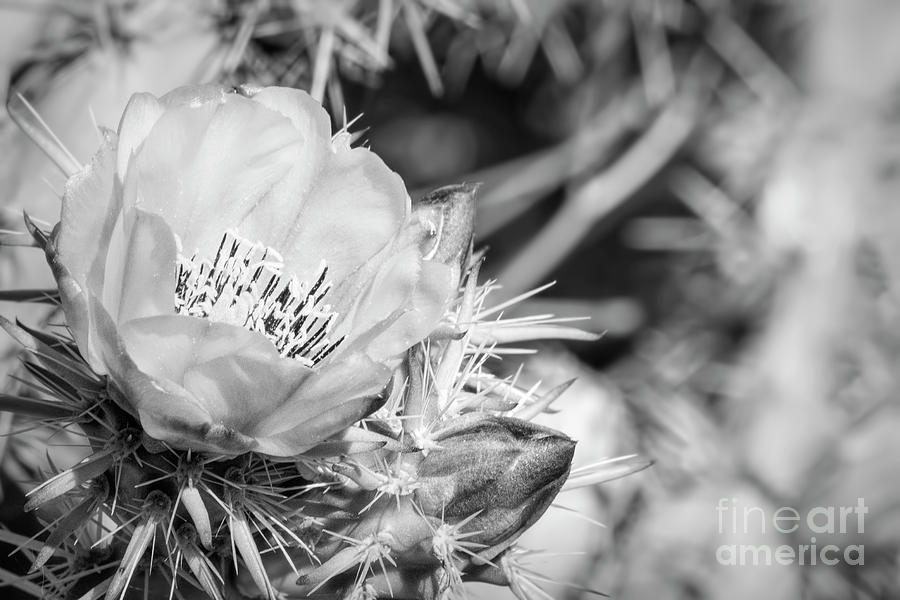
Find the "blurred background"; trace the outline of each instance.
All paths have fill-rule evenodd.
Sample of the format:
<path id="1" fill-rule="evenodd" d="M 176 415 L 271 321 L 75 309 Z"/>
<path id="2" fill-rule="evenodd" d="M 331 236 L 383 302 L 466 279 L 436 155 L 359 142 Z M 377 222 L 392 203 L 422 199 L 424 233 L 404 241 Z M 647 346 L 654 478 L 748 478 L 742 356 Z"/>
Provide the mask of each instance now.
<path id="1" fill-rule="evenodd" d="M 523 540 L 551 598 L 587 598 L 593 590 L 621 599 L 785 598 L 900 598 L 900 287 L 900 3 L 890 0 L 4 0 L 0 2 L 0 95 L 14 90 L 26 96 L 78 160 L 86 163 L 97 145 L 96 124 L 113 129 L 130 94 L 142 90 L 160 95 L 180 84 L 210 81 L 294 86 L 308 90 L 330 109 L 336 130 L 346 124 L 404 177 L 413 199 L 446 182 L 480 182 L 477 244 L 491 248 L 483 272 L 504 286 L 494 294 L 505 300 L 552 281 L 555 285 L 516 306 L 516 313 L 590 317 L 583 327 L 605 334 L 596 344 L 545 345 L 538 354 L 507 358 L 494 369 L 509 374 L 525 363 L 524 376 L 551 386 L 578 379 L 543 422 L 579 439 L 575 467 L 622 454 L 638 454 L 654 461 L 651 468 L 601 486 L 568 491 Z M 0 237 L 21 229 L 21 212 L 55 223 L 63 178 L 4 114 L 0 125 Z M 854 506 L 861 497 L 868 509 L 864 530 L 779 532 L 770 522 L 723 530 L 716 507 L 722 499 L 772 515 L 781 506 L 805 516 L 817 507 Z M 808 545 L 813 535 L 821 545 L 865 545 L 864 565 L 721 565 L 721 545 Z M 23 534 L 39 528 L 21 517 L 21 481 L 33 480 L 48 451 L 38 434 L 0 438 L 4 498 L 0 519 Z M 0 248 L 0 289 L 40 289 L 52 286 L 50 273 L 36 249 Z M 34 325 L 52 317 L 41 305 L 0 304 L 0 311 Z M 1 341 L 3 379 L 20 368 L 13 342 Z M 472 587 L 470 598 L 508 598 L 507 590 Z M 22 428 L 8 415 L 1 415 L 0 428 L 7 433 Z"/>

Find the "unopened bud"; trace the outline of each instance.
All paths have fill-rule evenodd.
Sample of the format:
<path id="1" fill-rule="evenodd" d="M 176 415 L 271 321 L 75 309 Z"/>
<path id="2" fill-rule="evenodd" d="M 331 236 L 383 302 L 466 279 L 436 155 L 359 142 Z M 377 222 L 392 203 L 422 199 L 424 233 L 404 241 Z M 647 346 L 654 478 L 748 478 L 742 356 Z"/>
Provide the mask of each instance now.
<path id="1" fill-rule="evenodd" d="M 436 435 L 435 442 L 440 449 L 432 451 L 419 465 L 419 487 L 416 492 L 416 499 L 424 512 L 450 520 L 461 520 L 474 516 L 466 529 L 480 534 L 470 539 L 488 547 L 478 554 L 483 559 L 489 560 L 504 550 L 547 509 L 566 480 L 574 453 L 575 442 L 560 432 L 519 419 L 495 416 L 458 418 Z"/>
<path id="2" fill-rule="evenodd" d="M 479 184 L 460 184 L 442 187 L 431 192 L 419 201 L 414 207 L 415 215 L 426 224 L 431 234 L 425 254 L 425 258 L 449 265 L 460 265 L 468 253 L 474 229 L 475 209 L 475 197 Z"/>

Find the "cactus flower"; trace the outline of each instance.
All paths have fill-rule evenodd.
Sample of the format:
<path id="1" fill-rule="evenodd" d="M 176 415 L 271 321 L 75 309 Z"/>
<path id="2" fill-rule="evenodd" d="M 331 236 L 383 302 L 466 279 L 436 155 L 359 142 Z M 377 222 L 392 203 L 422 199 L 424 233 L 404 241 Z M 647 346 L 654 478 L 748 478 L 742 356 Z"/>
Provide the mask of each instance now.
<path id="1" fill-rule="evenodd" d="M 458 286 L 452 266 L 426 256 L 434 245 L 433 230 L 414 214 L 402 180 L 367 148 L 351 148 L 342 135 L 333 138 L 325 109 L 302 91 L 280 88 L 234 91 L 215 86 L 183 87 L 161 98 L 139 93 L 131 99 L 115 132 L 110 132 L 89 166 L 67 180 L 60 221 L 46 251 L 58 283 L 66 319 L 80 350 L 93 369 L 113 381 L 117 403 L 137 417 L 148 435 L 177 447 L 236 454 L 251 450 L 275 456 L 295 456 L 370 414 L 405 351 L 435 330 Z"/>

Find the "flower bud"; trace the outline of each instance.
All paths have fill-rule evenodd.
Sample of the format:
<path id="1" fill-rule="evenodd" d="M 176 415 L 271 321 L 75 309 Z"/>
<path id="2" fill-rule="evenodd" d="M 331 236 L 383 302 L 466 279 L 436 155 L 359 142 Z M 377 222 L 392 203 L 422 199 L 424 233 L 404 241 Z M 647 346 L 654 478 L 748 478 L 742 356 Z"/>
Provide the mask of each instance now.
<path id="1" fill-rule="evenodd" d="M 474 229 L 475 209 L 475 197 L 479 184 L 459 184 L 446 186 L 430 192 L 414 206 L 415 215 L 427 225 L 432 235 L 426 253 L 427 258 L 449 265 L 460 265 L 467 255 Z"/>
<path id="2" fill-rule="evenodd" d="M 487 546 L 478 556 L 489 561 L 515 541 L 517 537 L 540 517 L 554 499 L 567 477 L 574 452 L 575 442 L 560 432 L 525 421 L 507 417 L 478 415 L 458 418 L 437 434 L 435 440 L 440 448 L 423 459 L 418 468 L 420 486 L 416 492 L 416 500 L 424 512 L 451 521 L 475 516 L 466 529 L 481 533 L 470 540 Z"/>

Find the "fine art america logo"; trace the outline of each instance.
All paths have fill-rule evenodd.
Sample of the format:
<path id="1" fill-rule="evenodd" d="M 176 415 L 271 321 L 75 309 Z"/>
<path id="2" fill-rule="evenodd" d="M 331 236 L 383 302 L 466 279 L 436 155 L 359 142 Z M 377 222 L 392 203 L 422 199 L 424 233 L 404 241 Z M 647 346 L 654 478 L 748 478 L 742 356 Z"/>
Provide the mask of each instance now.
<path id="1" fill-rule="evenodd" d="M 834 543 L 821 544 L 817 540 L 816 535 L 824 535 L 832 542 L 839 533 L 858 538 L 865 532 L 865 516 L 869 511 L 862 498 L 858 498 L 856 506 L 817 506 L 804 511 L 785 506 L 768 512 L 760 506 L 746 505 L 739 503 L 737 498 L 720 498 L 716 508 L 719 535 L 738 539 L 742 536 L 752 537 L 774 533 L 792 535 L 790 544 L 756 544 L 728 543 L 720 545 L 716 550 L 716 559 L 719 564 L 730 566 L 819 565 L 833 566 L 840 564 L 855 566 L 864 564 L 864 544 L 838 545 Z M 801 530 L 809 535 L 798 534 Z"/>

